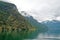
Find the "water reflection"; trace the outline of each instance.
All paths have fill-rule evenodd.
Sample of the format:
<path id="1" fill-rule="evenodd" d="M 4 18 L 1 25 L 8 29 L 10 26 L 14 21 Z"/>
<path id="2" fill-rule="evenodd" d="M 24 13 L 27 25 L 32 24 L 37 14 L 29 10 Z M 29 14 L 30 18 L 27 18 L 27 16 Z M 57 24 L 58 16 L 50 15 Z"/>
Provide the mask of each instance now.
<path id="1" fill-rule="evenodd" d="M 37 37 L 34 39 L 25 39 L 28 40 L 60 40 L 60 29 L 56 29 L 54 30 L 48 30 L 47 32 L 43 33 L 39 33 Z"/>
<path id="2" fill-rule="evenodd" d="M 45 33 L 43 32 L 45 31 L 41 31 L 40 29 L 38 29 L 34 31 L 18 31 L 14 30 L 10 31 L 6 31 L 6 29 L 5 29 L 1 31 L 0 34 L 0 40 L 31 40 L 35 39 L 33 40 L 37 39 L 38 35 L 42 33 L 41 32 Z"/>
<path id="3" fill-rule="evenodd" d="M 0 40 L 60 40 L 60 31 L 57 31 L 60 29 L 56 30 L 49 30 L 41 33 L 41 31 L 40 30 L 30 31 L 22 31 L 18 32 L 14 31 L 8 32 L 1 32 L 0 35 Z"/>
<path id="4" fill-rule="evenodd" d="M 27 39 L 31 39 L 36 38 L 36 37 L 38 33 L 34 31 L 35 32 L 31 31 L 23 31 L 17 32 L 13 31 L 11 32 L 1 32 L 0 35 L 0 40 L 20 40 Z M 35 34 L 34 35 L 34 33 L 35 33 Z"/>
<path id="5" fill-rule="evenodd" d="M 60 35 L 55 34 L 57 35 L 53 34 L 55 35 L 46 33 L 42 33 L 38 35 L 37 38 L 33 39 L 24 39 L 27 40 L 60 40 Z"/>

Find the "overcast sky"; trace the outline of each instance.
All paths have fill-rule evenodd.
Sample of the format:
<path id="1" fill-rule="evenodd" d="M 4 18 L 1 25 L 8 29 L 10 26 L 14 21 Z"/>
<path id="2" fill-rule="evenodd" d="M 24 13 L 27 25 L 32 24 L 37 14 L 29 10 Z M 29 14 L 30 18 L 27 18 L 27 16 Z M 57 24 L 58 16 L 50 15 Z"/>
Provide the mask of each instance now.
<path id="1" fill-rule="evenodd" d="M 56 19 L 56 20 L 60 20 L 60 0 L 6 0 L 4 1 L 8 1 L 15 4 L 17 7 L 19 11 L 25 11 L 30 15 L 31 15 L 36 19 L 39 21 L 51 20 Z"/>

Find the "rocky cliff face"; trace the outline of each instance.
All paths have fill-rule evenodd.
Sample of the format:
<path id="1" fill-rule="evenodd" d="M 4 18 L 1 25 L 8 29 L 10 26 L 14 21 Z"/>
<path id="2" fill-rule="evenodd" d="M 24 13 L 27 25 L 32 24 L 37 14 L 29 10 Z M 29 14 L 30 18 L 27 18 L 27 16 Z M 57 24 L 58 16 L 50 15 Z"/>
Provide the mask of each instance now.
<path id="1" fill-rule="evenodd" d="M 0 30 L 4 29 L 7 30 L 29 30 L 32 26 L 28 23 L 27 19 L 26 21 L 25 19 L 18 11 L 15 5 L 13 4 L 0 1 Z"/>

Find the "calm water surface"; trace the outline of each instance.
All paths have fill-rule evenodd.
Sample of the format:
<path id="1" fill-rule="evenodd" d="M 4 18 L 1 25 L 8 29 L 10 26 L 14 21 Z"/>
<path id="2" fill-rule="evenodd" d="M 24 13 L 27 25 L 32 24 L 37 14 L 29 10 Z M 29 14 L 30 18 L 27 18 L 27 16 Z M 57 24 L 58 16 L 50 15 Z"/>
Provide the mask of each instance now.
<path id="1" fill-rule="evenodd" d="M 58 27 L 54 28 L 49 28 L 47 32 L 43 33 L 38 33 L 36 37 L 37 38 L 31 39 L 24 39 L 27 40 L 60 40 L 60 28 L 56 28 Z M 33 33 L 33 35 L 34 35 L 34 34 Z"/>
<path id="2" fill-rule="evenodd" d="M 4 32 L 0 33 L 0 40 L 60 40 L 60 29 L 59 28 L 55 29 L 53 28 L 49 28 L 48 31 L 41 33 L 41 31 L 37 31 L 39 30 L 32 32 L 34 31 L 25 31 L 18 33 L 20 32 Z"/>

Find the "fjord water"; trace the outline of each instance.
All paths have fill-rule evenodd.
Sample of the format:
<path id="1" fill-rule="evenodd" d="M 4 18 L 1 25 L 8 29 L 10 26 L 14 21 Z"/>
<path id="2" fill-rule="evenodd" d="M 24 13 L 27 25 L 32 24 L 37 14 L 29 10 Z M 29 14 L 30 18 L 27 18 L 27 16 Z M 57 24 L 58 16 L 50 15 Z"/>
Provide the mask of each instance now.
<path id="1" fill-rule="evenodd" d="M 0 33 L 0 40 L 60 40 L 60 29 L 56 27 L 57 28 L 47 28 L 49 29 L 45 32 L 43 32 L 39 30 L 40 31 L 37 30 L 33 32 L 34 31 L 25 31 L 18 33 L 20 32 L 4 32 Z M 44 30 L 44 29 L 43 28 L 43 30 Z M 41 34 L 41 32 L 42 32 L 42 33 Z"/>
<path id="2" fill-rule="evenodd" d="M 38 33 L 37 37 L 33 39 L 25 39 L 28 40 L 60 40 L 60 28 L 56 27 L 55 28 L 49 27 L 48 26 L 48 31 L 42 33 Z M 44 29 L 43 28 L 43 30 L 44 30 Z M 35 33 L 34 32 L 34 34 L 35 34 Z"/>
<path id="3" fill-rule="evenodd" d="M 60 40 L 60 28 L 58 27 L 48 27 L 48 31 L 44 32 L 40 33 L 42 32 L 38 32 L 40 31 L 34 33 L 33 33 L 32 37 L 33 36 L 35 35 L 36 37 L 28 39 L 24 39 L 27 40 Z M 35 33 L 36 33 L 38 34 L 36 35 Z M 43 30 L 44 30 L 44 29 L 43 28 Z"/>

